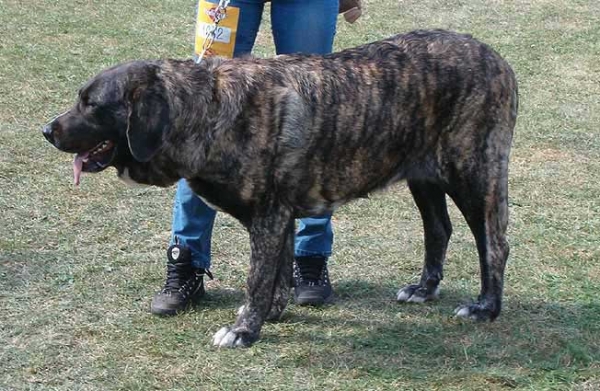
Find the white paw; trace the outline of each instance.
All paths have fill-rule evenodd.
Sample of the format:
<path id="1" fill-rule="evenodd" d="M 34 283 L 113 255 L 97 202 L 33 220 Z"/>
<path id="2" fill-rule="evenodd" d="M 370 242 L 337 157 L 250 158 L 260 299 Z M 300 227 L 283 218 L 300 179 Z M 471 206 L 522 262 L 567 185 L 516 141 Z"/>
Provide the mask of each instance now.
<path id="1" fill-rule="evenodd" d="M 223 327 L 214 335 L 213 340 L 213 345 L 220 347 L 232 347 L 230 348 L 239 347 L 243 347 L 245 346 L 242 339 L 239 335 L 232 331 L 231 331 L 229 327 Z"/>
<path id="2" fill-rule="evenodd" d="M 426 299 L 428 298 L 416 295 L 413 295 L 405 301 L 411 303 L 423 303 L 428 300 Z"/>
<path id="3" fill-rule="evenodd" d="M 490 305 L 486 305 L 481 303 L 476 303 L 468 305 L 461 305 L 456 308 L 454 312 L 455 316 L 460 318 L 467 319 L 474 321 L 482 322 L 487 321 L 492 321 L 496 319 L 499 314 L 499 310 L 495 311 L 494 308 L 490 308 Z"/>
<path id="4" fill-rule="evenodd" d="M 459 305 L 454 311 L 455 316 L 460 318 L 474 320 L 478 320 L 478 316 L 471 310 L 471 306 L 467 305 Z"/>
<path id="5" fill-rule="evenodd" d="M 457 317 L 468 318 L 470 317 L 470 311 L 468 307 L 462 307 L 460 306 L 456 308 L 454 312 Z"/>
<path id="6" fill-rule="evenodd" d="M 412 295 L 408 288 L 403 288 L 399 290 L 397 294 L 397 301 L 406 302 Z"/>

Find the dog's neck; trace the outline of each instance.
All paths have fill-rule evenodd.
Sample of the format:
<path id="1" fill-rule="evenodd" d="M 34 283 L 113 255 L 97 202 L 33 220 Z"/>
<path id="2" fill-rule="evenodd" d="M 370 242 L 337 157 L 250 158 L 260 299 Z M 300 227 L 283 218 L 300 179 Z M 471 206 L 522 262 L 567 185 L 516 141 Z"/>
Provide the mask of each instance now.
<path id="1" fill-rule="evenodd" d="M 221 148 L 228 145 L 227 140 L 242 110 L 244 101 L 251 87 L 244 64 L 254 60 L 241 60 L 237 61 L 213 57 L 204 59 L 200 65 L 190 61 L 165 61 L 162 66 L 162 78 L 168 86 L 172 125 L 178 132 L 171 132 L 169 145 L 178 145 L 178 150 L 167 148 L 164 152 L 182 178 L 188 178 L 203 173 L 210 177 L 214 175 L 221 176 L 213 171 L 212 161 L 228 153 Z M 190 129 L 182 133 L 181 129 Z"/>

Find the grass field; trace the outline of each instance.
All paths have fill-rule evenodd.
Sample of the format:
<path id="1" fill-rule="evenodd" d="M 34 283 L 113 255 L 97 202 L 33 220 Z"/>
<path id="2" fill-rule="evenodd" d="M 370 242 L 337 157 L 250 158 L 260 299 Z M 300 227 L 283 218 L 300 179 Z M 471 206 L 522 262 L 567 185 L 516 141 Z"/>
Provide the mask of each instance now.
<path id="1" fill-rule="evenodd" d="M 355 26 L 340 21 L 335 47 L 345 48 L 416 28 L 442 27 L 470 33 L 495 47 L 513 66 L 520 82 L 521 108 L 511 159 L 510 194 L 510 229 L 511 255 L 506 277 L 505 308 L 500 318 L 492 324 L 474 324 L 451 317 L 454 306 L 477 295 L 479 288 L 478 264 L 473 239 L 455 206 L 450 207 L 454 226 L 440 302 L 422 305 L 398 305 L 393 298 L 398 286 L 417 280 L 422 264 L 422 229 L 419 215 L 404 184 L 342 208 L 335 214 L 335 245 L 330 270 L 337 295 L 336 304 L 319 310 L 290 305 L 283 322 L 265 325 L 261 342 L 246 350 L 219 350 L 211 347 L 211 336 L 219 327 L 231 323 L 243 296 L 249 247 L 246 233 L 231 217 L 219 215 L 213 237 L 213 272 L 217 278 L 208 284 L 208 297 L 191 312 L 167 320 L 149 315 L 149 301 L 164 279 L 164 252 L 169 235 L 173 189 L 130 189 L 117 180 L 113 170 L 83 178 L 81 188 L 72 187 L 71 156 L 57 152 L 41 137 L 40 126 L 71 104 L 84 81 L 104 67 L 133 58 L 189 57 L 192 45 L 194 1 L 0 0 L 0 390 L 487 390 L 600 390 L 600 105 L 600 2 L 593 0 L 367 0 L 366 13 Z M 267 22 L 258 40 L 257 55 L 267 56 L 273 53 Z"/>

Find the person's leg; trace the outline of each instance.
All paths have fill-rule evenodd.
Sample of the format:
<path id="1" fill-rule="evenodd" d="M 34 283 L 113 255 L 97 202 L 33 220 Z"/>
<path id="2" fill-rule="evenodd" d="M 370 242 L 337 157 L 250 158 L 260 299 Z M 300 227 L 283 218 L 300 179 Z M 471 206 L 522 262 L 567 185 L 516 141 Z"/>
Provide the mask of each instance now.
<path id="1" fill-rule="evenodd" d="M 190 248 L 192 255 L 192 262 L 195 267 L 208 269 L 210 265 L 210 259 L 211 239 L 213 224 L 216 212 L 205 204 L 200 198 L 195 195 L 185 180 L 180 180 L 177 187 L 175 198 L 175 204 L 173 218 L 171 246 L 178 240 L 180 245 Z M 251 53 L 261 20 L 264 4 L 264 0 L 232 0 L 229 5 L 240 8 L 240 15 L 236 38 L 236 45 L 234 49 L 234 57 L 245 55 Z M 208 0 L 217 4 L 219 0 Z"/>
<path id="2" fill-rule="evenodd" d="M 151 312 L 158 315 L 173 315 L 180 311 L 185 310 L 190 302 L 203 296 L 204 292 L 203 278 L 204 274 L 209 274 L 211 237 L 216 212 L 195 195 L 188 185 L 183 179 L 178 182 L 174 202 L 171 241 L 167 253 L 167 275 L 163 288 L 154 297 L 151 304 Z"/>
<path id="3" fill-rule="evenodd" d="M 327 259 L 331 254 L 333 238 L 333 231 L 331 225 L 331 215 L 324 215 L 300 219 L 295 241 L 295 261 L 293 270 L 294 280 L 294 301 L 300 305 L 320 305 L 331 301 L 333 297 L 333 291 L 329 278 L 327 264 Z"/>
<path id="4" fill-rule="evenodd" d="M 282 54 L 302 53 L 309 54 L 326 54 L 332 51 L 333 43 L 336 30 L 336 25 L 339 6 L 338 0 L 273 0 L 271 14 L 273 35 L 277 53 Z"/>
<path id="5" fill-rule="evenodd" d="M 238 57 L 250 54 L 253 48 L 258 31 L 261 23 L 264 6 L 264 0 L 232 0 L 229 6 L 240 7 L 240 16 L 236 38 L 236 44 L 234 50 L 234 57 Z"/>
<path id="6" fill-rule="evenodd" d="M 299 222 L 295 240 L 295 257 L 317 257 L 315 256 L 329 257 L 332 251 L 333 233 L 331 222 L 331 215 L 323 215 L 313 217 L 300 219 Z"/>
<path id="7" fill-rule="evenodd" d="M 186 180 L 182 179 L 177 184 L 173 211 L 172 232 L 170 245 L 180 245 L 178 246 L 189 248 L 191 253 L 192 265 L 196 268 L 210 269 L 211 242 L 212 230 L 216 213 L 213 209 L 206 205 L 190 188 Z"/>
<path id="8" fill-rule="evenodd" d="M 185 180 L 179 180 L 176 190 L 173 217 L 171 241 L 170 246 L 167 251 L 167 276 L 163 289 L 154 296 L 151 305 L 151 312 L 160 315 L 172 315 L 186 308 L 190 302 L 202 296 L 204 292 L 203 276 L 210 266 L 211 235 L 216 212 L 208 206 L 198 197 L 192 191 Z M 233 0 L 229 5 L 241 8 L 234 52 L 234 56 L 240 56 L 251 52 L 261 20 L 264 4 L 263 0 Z"/>
<path id="9" fill-rule="evenodd" d="M 273 0 L 271 14 L 273 34 L 277 53 L 282 54 L 300 53 L 313 54 L 325 54 L 331 52 L 336 29 L 337 16 L 339 5 L 338 0 Z M 295 242 L 295 259 L 294 272 L 295 286 L 294 296 L 297 304 L 319 305 L 330 300 L 333 293 L 329 280 L 327 266 L 327 259 L 331 254 L 333 235 L 331 224 L 331 215 L 324 215 L 300 220 Z"/>

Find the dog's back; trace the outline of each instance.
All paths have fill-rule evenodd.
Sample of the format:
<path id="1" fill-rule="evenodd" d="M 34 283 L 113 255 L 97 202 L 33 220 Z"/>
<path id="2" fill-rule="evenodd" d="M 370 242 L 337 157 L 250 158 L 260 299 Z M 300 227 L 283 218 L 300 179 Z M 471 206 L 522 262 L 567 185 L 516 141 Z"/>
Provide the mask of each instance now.
<path id="1" fill-rule="evenodd" d="M 491 137 L 496 141 L 486 152 L 498 155 L 489 159 L 507 159 L 516 118 L 517 98 L 515 77 L 509 65 L 491 48 L 467 35 L 435 30 L 414 32 L 326 56 L 284 56 L 269 60 L 271 79 L 281 81 L 281 92 L 273 104 L 281 110 L 283 101 L 285 110 L 280 116 L 281 124 L 277 178 L 281 188 L 289 188 L 294 205 L 305 205 L 306 214 L 320 213 L 338 204 L 365 194 L 401 179 L 424 179 L 442 183 L 450 181 L 450 176 L 458 167 L 478 163 L 473 161 L 473 152 L 485 150 L 483 146 Z"/>

